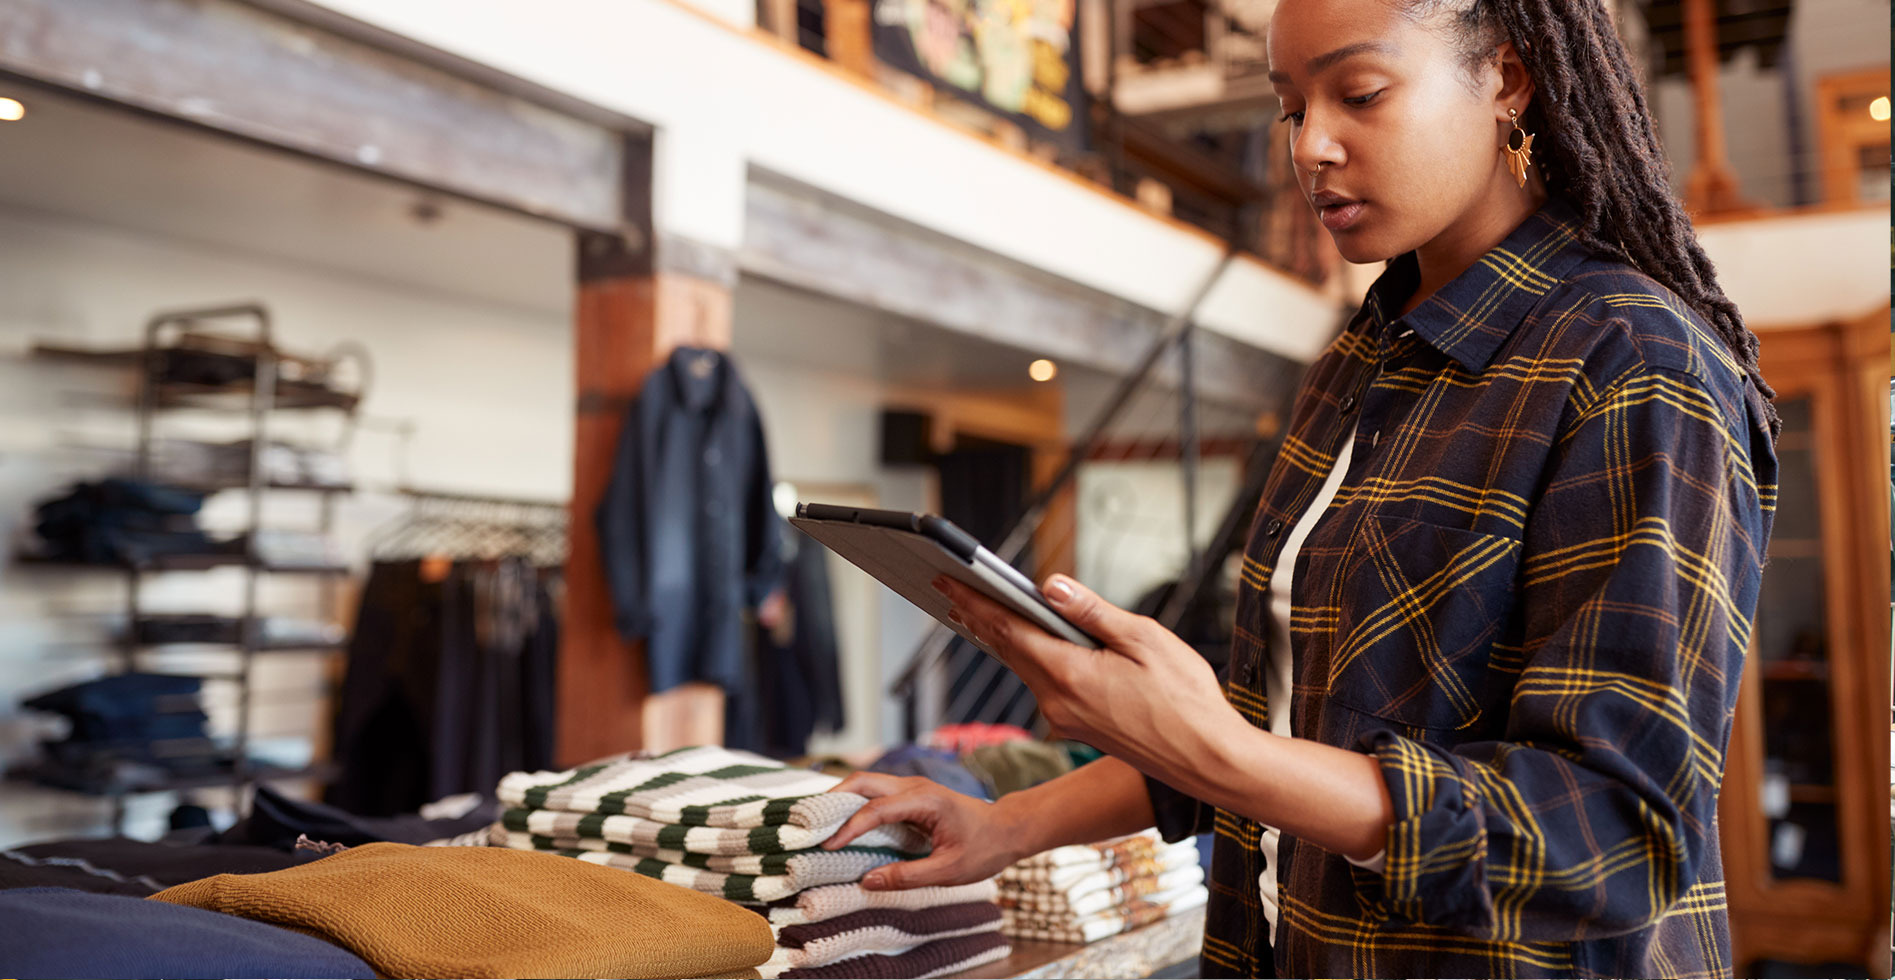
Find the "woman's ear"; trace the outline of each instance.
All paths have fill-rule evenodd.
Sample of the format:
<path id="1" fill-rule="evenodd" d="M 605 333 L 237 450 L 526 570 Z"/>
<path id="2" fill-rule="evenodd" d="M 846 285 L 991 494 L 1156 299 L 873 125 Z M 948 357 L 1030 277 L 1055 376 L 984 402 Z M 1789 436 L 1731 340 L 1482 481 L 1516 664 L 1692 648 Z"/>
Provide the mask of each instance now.
<path id="1" fill-rule="evenodd" d="M 1524 117 L 1535 93 L 1533 80 L 1512 40 L 1502 42 L 1496 50 L 1493 66 L 1499 75 L 1500 85 L 1494 96 L 1494 105 L 1497 119 L 1505 122 L 1508 118 L 1508 110 L 1512 109 Z"/>

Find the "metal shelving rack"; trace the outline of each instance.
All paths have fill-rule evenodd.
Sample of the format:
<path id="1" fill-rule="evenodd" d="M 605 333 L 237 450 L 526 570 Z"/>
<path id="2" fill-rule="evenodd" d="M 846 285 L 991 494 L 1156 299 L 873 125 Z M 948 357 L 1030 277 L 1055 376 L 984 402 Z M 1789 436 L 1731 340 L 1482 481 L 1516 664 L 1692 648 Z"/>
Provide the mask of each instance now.
<path id="1" fill-rule="evenodd" d="M 228 646 L 237 654 L 238 668 L 232 673 L 191 672 L 196 676 L 234 681 L 237 687 L 237 721 L 229 774 L 182 775 L 112 787 L 115 826 L 122 822 L 125 795 L 230 785 L 237 791 L 259 780 L 320 776 L 321 766 L 294 769 L 253 765 L 249 752 L 253 725 L 252 671 L 257 654 L 295 650 L 338 650 L 342 643 L 277 642 L 264 637 L 258 593 L 265 575 L 297 574 L 318 576 L 324 621 L 337 620 L 338 578 L 350 571 L 345 564 L 287 564 L 271 561 L 258 544 L 265 527 L 263 505 L 266 495 L 279 491 L 308 492 L 320 497 L 318 531 L 326 541 L 335 528 L 337 498 L 354 490 L 349 485 L 270 480 L 263 455 L 270 449 L 271 416 L 282 411 L 337 411 L 344 418 L 340 445 L 347 445 L 368 373 L 366 355 L 358 349 L 339 350 L 326 363 L 356 362 L 358 383 L 354 391 L 335 387 L 332 380 L 285 377 L 283 354 L 275 347 L 270 313 L 261 304 L 248 304 L 160 313 L 146 322 L 142 348 L 134 351 L 86 351 L 42 345 L 36 351 L 51 356 L 137 367 L 135 476 L 144 481 L 154 479 L 155 432 L 160 415 L 177 410 L 235 411 L 248 417 L 249 458 L 244 479 L 165 484 L 206 493 L 241 491 L 246 497 L 240 549 L 222 553 L 169 555 L 121 566 L 126 577 L 124 633 L 119 642 L 121 668 L 135 671 L 142 651 L 169 645 Z M 151 614 L 144 606 L 146 578 L 158 574 L 200 572 L 223 567 L 243 569 L 242 604 L 234 640 L 151 641 L 141 628 Z M 251 362 L 248 377 L 222 384 L 199 384 L 166 379 L 166 358 L 192 330 L 211 324 L 249 323 L 253 332 L 246 337 L 201 333 L 237 352 L 230 355 Z"/>

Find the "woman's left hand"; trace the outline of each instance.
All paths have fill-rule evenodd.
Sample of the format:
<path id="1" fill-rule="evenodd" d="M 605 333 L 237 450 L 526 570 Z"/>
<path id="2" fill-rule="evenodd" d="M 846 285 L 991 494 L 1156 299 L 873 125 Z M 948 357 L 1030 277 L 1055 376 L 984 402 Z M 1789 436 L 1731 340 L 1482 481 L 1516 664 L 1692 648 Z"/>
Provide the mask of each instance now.
<path id="1" fill-rule="evenodd" d="M 1219 723 L 1239 720 L 1222 693 L 1211 666 L 1180 638 L 1151 619 L 1112 605 L 1067 576 L 1053 575 L 1045 581 L 1041 592 L 1060 615 L 1104 644 L 1105 649 L 1089 650 L 1053 636 L 1037 625 L 975 591 L 943 576 L 933 583 L 954 605 L 953 617 L 972 632 L 1027 684 L 1036 696 L 1041 713 L 1059 735 L 1084 742 L 1157 777 L 1206 761 L 1205 747 Z"/>

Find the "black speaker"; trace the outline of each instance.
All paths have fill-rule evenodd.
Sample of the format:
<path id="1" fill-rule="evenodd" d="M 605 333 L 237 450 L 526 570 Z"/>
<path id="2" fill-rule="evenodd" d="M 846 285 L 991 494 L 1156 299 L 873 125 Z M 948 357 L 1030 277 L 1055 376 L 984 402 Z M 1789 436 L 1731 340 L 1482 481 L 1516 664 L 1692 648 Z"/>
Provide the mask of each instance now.
<path id="1" fill-rule="evenodd" d="M 931 419 L 926 413 L 884 409 L 881 414 L 881 462 L 885 465 L 896 466 L 927 465 L 935 458 L 931 446 Z"/>

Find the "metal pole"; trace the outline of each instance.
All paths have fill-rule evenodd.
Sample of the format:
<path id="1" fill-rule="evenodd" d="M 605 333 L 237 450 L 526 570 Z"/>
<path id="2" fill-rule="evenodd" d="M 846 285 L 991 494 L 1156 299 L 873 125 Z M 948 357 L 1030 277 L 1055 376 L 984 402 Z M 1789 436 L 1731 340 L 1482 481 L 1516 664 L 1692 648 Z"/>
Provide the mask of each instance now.
<path id="1" fill-rule="evenodd" d="M 1179 438 L 1183 495 L 1185 558 L 1180 583 L 1195 576 L 1199 558 L 1195 536 L 1197 504 L 1196 497 L 1200 450 L 1197 420 L 1194 374 L 1194 328 L 1188 320 L 1178 339 L 1180 374 L 1180 403 Z"/>
<path id="2" fill-rule="evenodd" d="M 240 808 L 242 792 L 249 775 L 248 745 L 251 726 L 253 661 L 261 645 L 261 626 L 258 610 L 263 558 L 258 548 L 265 481 L 264 462 L 268 434 L 267 417 L 273 406 L 277 367 L 268 314 L 260 308 L 253 311 L 258 323 L 260 347 L 256 354 L 250 415 L 252 422 L 248 483 L 248 528 L 246 546 L 244 609 L 241 638 L 239 685 L 238 725 L 233 762 L 234 806 Z"/>

